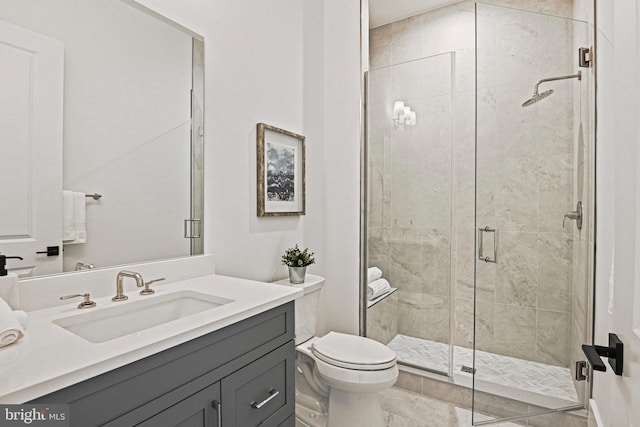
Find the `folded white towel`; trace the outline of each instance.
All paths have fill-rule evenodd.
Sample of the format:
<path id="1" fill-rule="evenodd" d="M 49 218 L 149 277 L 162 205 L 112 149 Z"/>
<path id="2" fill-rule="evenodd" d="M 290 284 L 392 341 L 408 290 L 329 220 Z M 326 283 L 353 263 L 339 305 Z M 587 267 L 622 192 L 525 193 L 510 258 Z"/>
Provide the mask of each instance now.
<path id="1" fill-rule="evenodd" d="M 382 276 L 382 271 L 377 267 L 372 267 L 368 268 L 368 279 L 367 283 L 371 283 L 376 280 L 381 278 Z"/>
<path id="2" fill-rule="evenodd" d="M 27 322 L 28 318 L 26 312 L 22 310 L 14 310 L 13 313 L 15 317 L 18 321 L 24 330 L 28 329 L 27 328 Z"/>
<path id="3" fill-rule="evenodd" d="M 4 347 L 13 343 L 19 339 L 24 335 L 24 330 L 13 311 L 4 300 L 0 299 L 0 347 Z"/>
<path id="4" fill-rule="evenodd" d="M 86 224 L 86 197 L 84 193 L 74 192 L 73 195 L 73 203 L 75 222 L 75 238 L 74 243 L 86 243 L 87 239 Z"/>
<path id="5" fill-rule="evenodd" d="M 66 242 L 74 241 L 76 239 L 75 228 L 75 218 L 74 203 L 73 192 L 68 190 L 63 190 L 63 219 L 62 240 Z"/>
<path id="6" fill-rule="evenodd" d="M 372 300 L 390 291 L 391 287 L 389 282 L 383 278 L 375 280 L 367 285 L 367 299 Z"/>

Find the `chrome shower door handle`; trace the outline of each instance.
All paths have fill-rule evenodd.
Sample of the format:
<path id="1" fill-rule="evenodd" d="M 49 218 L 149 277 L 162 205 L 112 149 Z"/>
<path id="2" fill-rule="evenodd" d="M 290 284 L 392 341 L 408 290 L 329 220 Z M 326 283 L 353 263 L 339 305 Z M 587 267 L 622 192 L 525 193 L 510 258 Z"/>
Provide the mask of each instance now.
<path id="1" fill-rule="evenodd" d="M 498 237 L 498 233 L 497 229 L 487 226 L 478 229 L 478 260 L 480 260 L 489 263 L 497 263 Z M 484 233 L 493 233 L 493 258 L 484 255 Z"/>

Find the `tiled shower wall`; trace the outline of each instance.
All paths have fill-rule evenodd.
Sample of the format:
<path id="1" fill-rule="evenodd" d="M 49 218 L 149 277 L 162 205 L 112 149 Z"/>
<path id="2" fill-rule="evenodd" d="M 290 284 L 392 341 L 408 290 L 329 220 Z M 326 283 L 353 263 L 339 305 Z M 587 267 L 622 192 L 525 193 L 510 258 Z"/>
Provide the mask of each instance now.
<path id="1" fill-rule="evenodd" d="M 574 45 L 575 26 L 557 18 L 481 5 L 478 45 L 478 183 L 475 182 L 475 18 L 473 2 L 464 2 L 370 30 L 371 94 L 381 94 L 370 107 L 370 182 L 369 265 L 378 265 L 398 291 L 398 333 L 449 343 L 449 321 L 455 321 L 454 344 L 469 347 L 473 338 L 474 194 L 477 190 L 478 225 L 499 228 L 498 264 L 478 264 L 476 343 L 477 349 L 567 367 L 571 360 L 570 342 L 579 342 L 586 309 L 572 283 L 585 267 L 574 265 L 573 221 L 563 230 L 563 215 L 574 208 L 577 121 L 574 117 L 575 80 L 549 84 L 557 93 L 526 110 L 519 106 L 533 94 L 533 86 L 539 79 L 576 72 Z M 390 119 L 393 101 L 398 100 L 394 85 L 413 85 L 415 93 L 427 99 L 422 87 L 437 82 L 439 102 L 419 113 L 415 128 L 395 129 Z M 490 2 L 553 15 L 573 17 L 573 1 L 527 1 Z M 450 283 L 454 282 L 454 319 L 449 319 Z M 399 67 L 380 68 L 428 57 Z M 412 69 L 413 75 L 396 71 L 400 68 Z M 423 74 L 414 75 L 420 67 L 426 67 Z M 418 126 L 430 122 L 428 131 Z"/>

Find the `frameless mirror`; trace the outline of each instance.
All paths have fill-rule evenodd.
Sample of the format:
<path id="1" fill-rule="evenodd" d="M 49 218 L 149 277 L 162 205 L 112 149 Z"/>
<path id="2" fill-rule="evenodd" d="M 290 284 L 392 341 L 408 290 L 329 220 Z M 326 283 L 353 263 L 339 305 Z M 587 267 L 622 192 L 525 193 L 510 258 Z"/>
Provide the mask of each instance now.
<path id="1" fill-rule="evenodd" d="M 0 139 L 3 159 L 0 163 L 1 198 L 0 253 L 24 257 L 8 261 L 9 269 L 23 277 L 72 271 L 89 265 L 102 267 L 202 253 L 202 231 L 203 43 L 201 37 L 132 1 L 122 0 L 0 0 L 0 89 L 9 96 L 0 101 Z"/>

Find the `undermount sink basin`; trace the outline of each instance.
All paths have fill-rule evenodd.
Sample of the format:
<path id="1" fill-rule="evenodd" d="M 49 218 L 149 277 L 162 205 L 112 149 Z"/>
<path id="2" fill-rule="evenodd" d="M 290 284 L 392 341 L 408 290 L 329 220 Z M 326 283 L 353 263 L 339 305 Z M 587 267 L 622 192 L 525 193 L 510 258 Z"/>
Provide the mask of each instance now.
<path id="1" fill-rule="evenodd" d="M 233 301 L 228 299 L 188 290 L 184 290 L 162 295 L 152 296 L 147 299 L 129 302 L 117 303 L 108 308 L 70 316 L 54 320 L 53 323 L 92 343 L 100 343 L 131 334 L 208 310 L 215 308 Z"/>

